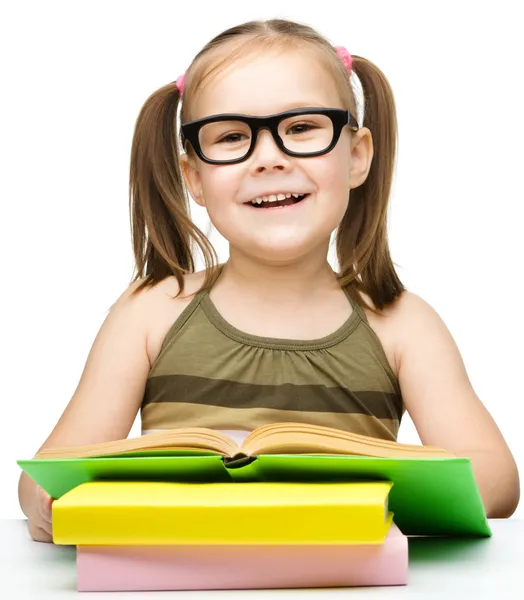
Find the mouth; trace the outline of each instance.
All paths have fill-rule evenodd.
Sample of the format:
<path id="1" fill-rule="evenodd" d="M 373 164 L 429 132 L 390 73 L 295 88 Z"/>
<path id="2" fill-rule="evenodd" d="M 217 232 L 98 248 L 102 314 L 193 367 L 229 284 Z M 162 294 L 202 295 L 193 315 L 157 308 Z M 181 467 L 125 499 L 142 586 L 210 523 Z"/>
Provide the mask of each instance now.
<path id="1" fill-rule="evenodd" d="M 252 201 L 245 203 L 247 205 L 259 209 L 280 209 L 297 204 L 301 202 L 311 194 L 292 194 L 290 193 L 285 195 L 286 197 L 280 200 L 274 195 L 266 197 L 258 198 Z M 285 194 L 279 194 L 279 197 L 283 196 Z"/>

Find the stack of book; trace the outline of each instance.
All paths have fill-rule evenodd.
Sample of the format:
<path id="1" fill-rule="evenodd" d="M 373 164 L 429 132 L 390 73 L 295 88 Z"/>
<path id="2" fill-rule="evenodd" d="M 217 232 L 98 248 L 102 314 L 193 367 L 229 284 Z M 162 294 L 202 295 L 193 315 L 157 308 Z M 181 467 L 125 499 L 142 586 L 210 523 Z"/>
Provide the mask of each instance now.
<path id="1" fill-rule="evenodd" d="M 53 537 L 56 544 L 77 545 L 77 589 L 83 591 L 181 590 L 397 585 L 407 584 L 408 562 L 408 540 L 393 523 L 387 500 L 391 482 L 339 483 L 256 483 L 98 482 L 80 484 L 53 504 Z"/>
<path id="2" fill-rule="evenodd" d="M 94 445 L 42 450 L 34 459 L 17 461 L 23 470 L 53 497 L 53 542 L 77 546 L 77 588 L 82 591 L 137 590 L 174 590 L 397 585 L 408 583 L 408 535 L 491 535 L 469 459 L 458 458 L 439 448 L 401 444 L 308 424 L 286 423 L 263 426 L 250 434 L 240 447 L 222 433 L 204 428 L 186 428 Z"/>

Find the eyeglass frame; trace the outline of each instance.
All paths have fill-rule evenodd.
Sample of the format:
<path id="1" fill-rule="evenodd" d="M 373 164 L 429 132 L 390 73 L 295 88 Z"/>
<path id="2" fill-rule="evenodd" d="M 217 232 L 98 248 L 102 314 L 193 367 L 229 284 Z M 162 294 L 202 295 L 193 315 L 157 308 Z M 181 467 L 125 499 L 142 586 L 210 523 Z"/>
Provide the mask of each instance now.
<path id="1" fill-rule="evenodd" d="M 271 132 L 273 139 L 280 150 L 289 156 L 300 157 L 312 157 L 327 154 L 336 146 L 344 126 L 349 125 L 353 131 L 359 131 L 359 126 L 357 120 L 348 110 L 336 108 L 321 108 L 307 107 L 288 111 L 266 116 L 253 116 L 231 113 L 218 114 L 188 122 L 181 125 L 183 137 L 190 143 L 198 157 L 207 164 L 219 165 L 240 163 L 248 159 L 253 152 L 256 145 L 258 134 L 261 129 L 267 129 Z M 295 152 L 287 149 L 278 133 L 278 127 L 281 121 L 287 118 L 309 114 L 321 114 L 330 118 L 333 126 L 333 139 L 326 149 L 310 153 Z M 199 131 L 204 125 L 215 122 L 232 120 L 239 121 L 248 125 L 251 131 L 251 144 L 246 154 L 239 158 L 227 160 L 218 160 L 210 159 L 203 154 L 199 139 Z"/>

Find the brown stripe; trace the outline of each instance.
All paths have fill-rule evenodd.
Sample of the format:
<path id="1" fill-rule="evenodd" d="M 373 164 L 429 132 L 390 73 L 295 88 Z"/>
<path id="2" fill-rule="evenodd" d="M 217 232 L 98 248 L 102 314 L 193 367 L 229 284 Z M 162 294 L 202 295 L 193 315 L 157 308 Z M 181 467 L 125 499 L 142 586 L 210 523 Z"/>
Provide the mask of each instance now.
<path id="1" fill-rule="evenodd" d="M 281 422 L 297 422 L 310 423 L 345 430 L 351 432 L 378 438 L 396 441 L 399 427 L 399 423 L 394 419 L 378 419 L 372 416 L 355 413 L 349 414 L 338 414 L 323 412 L 316 412 L 285 410 L 279 410 L 264 408 L 250 408 L 244 409 L 202 405 L 178 402 L 174 403 L 153 403 L 142 408 L 142 430 L 168 429 L 184 427 L 204 427 L 221 430 L 239 430 L 250 431 L 267 424 Z"/>
<path id="2" fill-rule="evenodd" d="M 368 415 L 379 418 L 400 420 L 402 416 L 402 403 L 395 393 L 380 391 L 352 391 L 346 388 L 320 385 L 296 385 L 292 384 L 268 385 L 260 385 L 184 375 L 168 375 L 152 377 L 147 381 L 143 405 L 165 402 L 172 403 L 184 402 L 192 404 L 201 404 L 243 409 L 260 407 L 283 410 L 300 410 L 312 412 L 353 413 Z"/>

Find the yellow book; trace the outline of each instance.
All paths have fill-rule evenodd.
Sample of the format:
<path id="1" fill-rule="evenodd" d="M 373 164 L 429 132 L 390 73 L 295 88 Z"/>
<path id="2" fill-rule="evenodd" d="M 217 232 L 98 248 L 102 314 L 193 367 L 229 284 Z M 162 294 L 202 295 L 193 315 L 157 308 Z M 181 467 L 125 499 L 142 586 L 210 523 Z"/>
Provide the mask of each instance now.
<path id="1" fill-rule="evenodd" d="M 53 502 L 53 539 L 56 544 L 77 545 L 138 545 L 281 544 L 383 544 L 393 518 L 388 511 L 388 495 L 393 483 L 386 481 L 369 482 L 319 483 L 257 482 L 231 483 L 129 482 L 96 481 L 81 484 Z"/>

